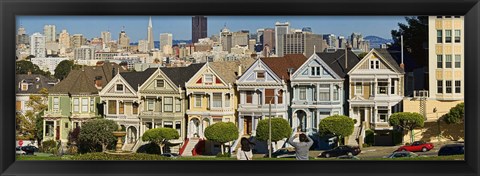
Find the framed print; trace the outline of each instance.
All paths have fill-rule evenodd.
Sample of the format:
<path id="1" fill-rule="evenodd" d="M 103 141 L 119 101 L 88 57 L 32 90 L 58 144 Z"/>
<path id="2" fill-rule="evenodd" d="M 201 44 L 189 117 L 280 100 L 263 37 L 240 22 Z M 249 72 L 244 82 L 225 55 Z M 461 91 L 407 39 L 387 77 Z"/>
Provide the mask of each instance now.
<path id="1" fill-rule="evenodd" d="M 479 10 L 478 0 L 456 1 L 451 0 L 383 1 L 251 1 L 152 1 L 148 0 L 90 1 L 56 1 L 0 0 L 1 69 L 0 168 L 1 175 L 290 175 L 478 175 L 478 106 Z"/>

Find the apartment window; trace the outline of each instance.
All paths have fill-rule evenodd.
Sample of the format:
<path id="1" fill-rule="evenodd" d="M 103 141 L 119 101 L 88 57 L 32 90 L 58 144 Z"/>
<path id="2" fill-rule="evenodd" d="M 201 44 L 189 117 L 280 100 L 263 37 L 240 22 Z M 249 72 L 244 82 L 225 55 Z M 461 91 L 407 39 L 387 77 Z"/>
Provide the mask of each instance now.
<path id="1" fill-rule="evenodd" d="M 311 67 L 311 75 L 314 76 L 320 76 L 320 67 Z"/>
<path id="2" fill-rule="evenodd" d="M 165 97 L 164 104 L 164 111 L 167 112 L 172 112 L 173 110 L 173 98 L 171 97 Z"/>
<path id="3" fill-rule="evenodd" d="M 379 82 L 378 85 L 378 94 L 387 94 L 388 86 L 388 82 Z"/>
<path id="4" fill-rule="evenodd" d="M 214 83 L 213 82 L 213 75 L 209 74 L 208 74 L 204 75 L 204 77 L 205 83 L 210 84 Z"/>
<path id="5" fill-rule="evenodd" d="M 387 121 L 388 119 L 388 110 L 378 110 L 379 120 L 379 122 L 389 122 Z"/>
<path id="6" fill-rule="evenodd" d="M 446 55 L 446 59 L 445 64 L 446 68 L 452 68 L 452 55 Z"/>
<path id="7" fill-rule="evenodd" d="M 86 98 L 82 98 L 81 102 L 82 104 L 81 103 L 82 111 L 83 112 L 88 112 L 88 99 Z"/>
<path id="8" fill-rule="evenodd" d="M 455 43 L 460 43 L 460 38 L 461 34 L 460 30 L 455 30 Z"/>
<path id="9" fill-rule="evenodd" d="M 108 114 L 116 114 L 117 112 L 117 104 L 116 100 L 109 100 L 108 103 Z"/>
<path id="10" fill-rule="evenodd" d="M 379 69 L 379 60 L 377 59 L 373 59 L 375 60 L 370 60 L 370 69 Z"/>
<path id="11" fill-rule="evenodd" d="M 461 93 L 461 82 L 462 81 L 459 80 L 455 81 L 455 93 Z"/>
<path id="12" fill-rule="evenodd" d="M 165 83 L 164 80 L 156 80 L 156 87 L 164 87 L 165 86 L 164 83 Z"/>
<path id="13" fill-rule="evenodd" d="M 95 107 L 94 98 L 90 98 L 90 112 L 95 112 Z"/>
<path id="14" fill-rule="evenodd" d="M 225 97 L 225 107 L 230 107 L 230 97 L 231 95 L 230 94 L 226 94 Z"/>
<path id="15" fill-rule="evenodd" d="M 445 43 L 451 43 L 452 41 L 452 31 L 450 30 L 445 30 L 446 37 L 445 38 Z"/>
<path id="16" fill-rule="evenodd" d="M 135 114 L 138 114 L 138 105 L 139 107 L 138 102 L 137 104 L 136 102 L 132 104 L 132 108 L 133 112 L 131 113 Z"/>
<path id="17" fill-rule="evenodd" d="M 277 100 L 278 104 L 282 104 L 283 102 L 283 90 L 279 90 L 278 93 L 278 97 L 277 99 L 278 101 Z"/>
<path id="18" fill-rule="evenodd" d="M 180 112 L 181 110 L 181 100 L 178 98 L 176 98 L 175 101 L 175 110 L 176 112 Z"/>
<path id="19" fill-rule="evenodd" d="M 265 89 L 265 101 L 269 103 L 271 103 L 269 102 L 275 103 L 275 98 L 274 98 L 275 96 L 275 92 L 274 94 L 275 90 L 273 89 Z"/>
<path id="20" fill-rule="evenodd" d="M 175 124 L 175 128 L 177 131 L 180 136 L 181 134 L 181 122 L 180 121 L 176 121 Z"/>
<path id="21" fill-rule="evenodd" d="M 357 82 L 356 84 L 355 82 L 355 95 L 362 95 L 363 94 L 363 90 L 362 83 L 361 82 Z"/>
<path id="22" fill-rule="evenodd" d="M 455 55 L 455 68 L 460 68 L 461 66 L 461 56 L 459 55 Z"/>
<path id="23" fill-rule="evenodd" d="M 441 16 L 437 16 L 437 18 L 441 19 L 443 17 Z"/>
<path id="24" fill-rule="evenodd" d="M 213 107 L 222 107 L 222 93 L 213 93 Z"/>
<path id="25" fill-rule="evenodd" d="M 59 97 L 54 97 L 53 100 L 53 111 L 58 111 L 59 109 Z"/>
<path id="26" fill-rule="evenodd" d="M 119 101 L 119 114 L 125 114 L 125 103 L 123 101 Z"/>
<path id="27" fill-rule="evenodd" d="M 166 128 L 173 128 L 173 122 L 171 121 L 164 121 L 163 123 L 163 127 Z"/>
<path id="28" fill-rule="evenodd" d="M 326 84 L 321 84 L 319 87 L 319 101 L 330 101 L 330 85 Z"/>
<path id="29" fill-rule="evenodd" d="M 148 99 L 147 102 L 147 110 L 149 111 L 153 111 L 154 109 L 154 99 Z"/>
<path id="30" fill-rule="evenodd" d="M 446 93 L 452 93 L 452 81 L 451 80 L 447 80 L 446 83 Z"/>
<path id="31" fill-rule="evenodd" d="M 454 16 L 454 18 L 460 18 L 460 16 Z"/>
<path id="32" fill-rule="evenodd" d="M 246 103 L 251 104 L 252 104 L 253 97 L 253 93 L 255 92 L 252 91 L 247 91 L 246 94 Z"/>
<path id="33" fill-rule="evenodd" d="M 437 43 L 442 43 L 442 38 L 443 38 L 442 34 L 442 30 L 437 30 Z"/>
<path id="34" fill-rule="evenodd" d="M 74 112 L 79 112 L 79 98 L 74 98 L 73 102 L 74 108 L 73 107 Z"/>
<path id="35" fill-rule="evenodd" d="M 306 87 L 299 87 L 299 99 L 302 100 L 306 100 Z"/>
<path id="36" fill-rule="evenodd" d="M 437 93 L 439 94 L 443 93 L 443 81 L 441 80 L 437 80 Z"/>
<path id="37" fill-rule="evenodd" d="M 437 68 L 443 68 L 443 56 L 441 55 L 437 55 Z"/>
<path id="38" fill-rule="evenodd" d="M 202 105 L 202 95 L 195 95 L 195 107 L 201 107 Z"/>
<path id="39" fill-rule="evenodd" d="M 260 71 L 255 73 L 257 74 L 257 79 L 264 79 L 265 77 L 265 72 L 264 71 Z"/>
<path id="40" fill-rule="evenodd" d="M 54 135 L 54 122 L 52 121 L 46 121 L 45 128 L 45 135 L 51 137 L 55 136 Z"/>
<path id="41" fill-rule="evenodd" d="M 116 91 L 119 92 L 123 92 L 123 84 L 117 84 L 116 87 Z"/>
<path id="42" fill-rule="evenodd" d="M 335 101 L 339 101 L 339 87 L 338 86 L 334 86 L 333 93 L 333 100 Z"/>

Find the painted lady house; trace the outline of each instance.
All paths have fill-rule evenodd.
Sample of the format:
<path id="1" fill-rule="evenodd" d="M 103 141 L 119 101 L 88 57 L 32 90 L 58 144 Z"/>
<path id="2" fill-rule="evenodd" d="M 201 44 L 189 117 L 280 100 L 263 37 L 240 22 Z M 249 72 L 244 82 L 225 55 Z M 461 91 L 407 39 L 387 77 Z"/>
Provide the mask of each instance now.
<path id="1" fill-rule="evenodd" d="M 366 129 L 371 129 L 375 131 L 375 145 L 393 145 L 393 127 L 389 125 L 388 120 L 391 114 L 397 112 L 401 112 L 403 108 L 401 103 L 404 95 L 404 71 L 386 49 L 372 49 L 365 57 L 348 72 L 350 85 L 349 98 L 349 116 L 357 120 L 357 126 L 360 126 L 362 122 L 366 122 L 366 126 L 362 128 L 362 132 Z"/>

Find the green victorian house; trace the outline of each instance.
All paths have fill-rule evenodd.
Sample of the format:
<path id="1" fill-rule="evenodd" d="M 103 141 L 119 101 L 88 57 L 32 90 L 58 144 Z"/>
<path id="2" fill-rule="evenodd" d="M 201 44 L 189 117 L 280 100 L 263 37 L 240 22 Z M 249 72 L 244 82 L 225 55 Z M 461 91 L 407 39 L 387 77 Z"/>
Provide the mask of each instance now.
<path id="1" fill-rule="evenodd" d="M 43 140 L 53 140 L 57 141 L 59 140 L 63 143 L 68 142 L 68 136 L 69 132 L 78 127 L 81 127 L 82 123 L 90 119 L 103 116 L 103 107 L 100 101 L 99 92 L 112 78 L 116 73 L 125 71 L 118 64 L 106 63 L 99 66 L 85 67 L 78 70 L 72 70 L 65 79 L 61 81 L 53 87 L 49 89 L 48 102 L 48 109 L 45 113 L 44 117 L 43 134 Z"/>

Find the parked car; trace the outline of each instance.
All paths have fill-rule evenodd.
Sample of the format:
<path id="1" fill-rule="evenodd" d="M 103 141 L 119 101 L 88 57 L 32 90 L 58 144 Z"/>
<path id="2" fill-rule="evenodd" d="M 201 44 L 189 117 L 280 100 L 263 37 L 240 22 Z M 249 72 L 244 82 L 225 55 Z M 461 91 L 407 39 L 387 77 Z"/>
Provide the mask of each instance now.
<path id="1" fill-rule="evenodd" d="M 356 156 L 350 155 L 343 155 L 338 157 L 337 158 L 337 159 L 341 159 L 352 160 L 360 160 L 360 158 Z"/>
<path id="2" fill-rule="evenodd" d="M 21 151 L 21 147 L 16 147 L 16 155 L 26 155 L 26 152 L 22 150 Z"/>
<path id="3" fill-rule="evenodd" d="M 438 153 L 438 156 L 455 155 L 457 155 L 464 154 L 465 150 L 464 144 L 448 144 L 441 147 Z"/>
<path id="4" fill-rule="evenodd" d="M 340 146 L 333 148 L 333 149 L 322 152 L 318 157 L 325 157 L 325 158 L 341 156 L 342 155 L 351 155 L 355 156 L 359 154 L 361 151 L 359 147 L 354 146 L 342 145 L 344 146 Z"/>
<path id="5" fill-rule="evenodd" d="M 30 154 L 32 155 L 36 152 L 38 152 L 38 148 L 34 146 L 25 146 L 21 147 L 21 150 L 25 151 L 27 155 L 31 155 Z"/>
<path id="6" fill-rule="evenodd" d="M 418 154 L 408 151 L 401 151 L 397 152 L 394 152 L 388 156 L 383 157 L 385 158 L 397 158 L 412 157 L 418 157 Z"/>
<path id="7" fill-rule="evenodd" d="M 272 158 L 294 158 L 296 157 L 296 153 L 294 148 L 282 148 L 272 153 Z M 269 157 L 268 153 L 263 157 L 267 158 Z"/>
<path id="8" fill-rule="evenodd" d="M 179 157 L 179 155 L 175 153 L 164 153 L 160 155 L 162 156 L 171 158 L 175 158 Z"/>
<path id="9" fill-rule="evenodd" d="M 396 150 L 394 151 L 404 151 L 417 152 L 421 152 L 419 151 L 425 152 L 429 151 L 434 148 L 434 145 L 431 143 L 427 143 L 423 141 L 416 141 L 409 145 L 405 145 L 400 147 Z"/>

